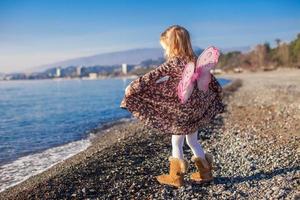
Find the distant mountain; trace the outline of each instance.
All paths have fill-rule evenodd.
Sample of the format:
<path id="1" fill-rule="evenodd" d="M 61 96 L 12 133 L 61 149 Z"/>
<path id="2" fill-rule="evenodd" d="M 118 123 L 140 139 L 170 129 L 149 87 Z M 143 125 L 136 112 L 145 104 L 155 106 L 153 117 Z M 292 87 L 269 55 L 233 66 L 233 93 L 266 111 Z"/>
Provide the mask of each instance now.
<path id="1" fill-rule="evenodd" d="M 119 65 L 123 63 L 132 64 L 138 64 L 143 61 L 149 59 L 157 60 L 159 57 L 163 57 L 163 49 L 161 48 L 140 48 L 138 49 L 134 49 L 122 51 L 107 53 L 100 54 L 91 56 L 77 58 L 63 61 L 45 65 L 32 68 L 30 71 L 43 71 L 50 68 L 55 67 L 60 67 L 64 68 L 70 66 L 76 66 L 80 65 L 87 66 L 92 66 L 97 65 L 106 66 Z"/>
<path id="2" fill-rule="evenodd" d="M 106 66 L 121 65 L 119 64 L 125 63 L 133 65 L 139 64 L 146 60 L 158 60 L 163 57 L 163 48 L 139 48 L 137 49 L 133 49 L 115 52 L 106 53 L 90 56 L 71 59 L 40 66 L 29 69 L 28 72 L 41 72 L 51 68 L 58 67 L 67 68 L 65 67 L 74 66 L 101 66 L 105 67 Z M 197 55 L 203 51 L 203 49 L 195 46 L 194 50 Z"/>

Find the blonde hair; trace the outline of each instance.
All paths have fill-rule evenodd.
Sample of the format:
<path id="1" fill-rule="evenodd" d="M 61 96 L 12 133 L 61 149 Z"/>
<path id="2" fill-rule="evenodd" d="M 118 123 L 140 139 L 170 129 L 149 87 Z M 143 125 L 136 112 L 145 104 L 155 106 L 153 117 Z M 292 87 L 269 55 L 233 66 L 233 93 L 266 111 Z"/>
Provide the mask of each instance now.
<path id="1" fill-rule="evenodd" d="M 192 48 L 191 42 L 190 39 L 190 35 L 188 31 L 184 28 L 178 25 L 173 25 L 169 27 L 165 30 L 165 31 L 161 33 L 160 39 L 160 43 L 165 47 L 165 56 L 167 60 L 168 60 L 176 56 L 183 57 L 187 58 L 190 62 L 191 61 L 195 62 L 196 56 Z"/>

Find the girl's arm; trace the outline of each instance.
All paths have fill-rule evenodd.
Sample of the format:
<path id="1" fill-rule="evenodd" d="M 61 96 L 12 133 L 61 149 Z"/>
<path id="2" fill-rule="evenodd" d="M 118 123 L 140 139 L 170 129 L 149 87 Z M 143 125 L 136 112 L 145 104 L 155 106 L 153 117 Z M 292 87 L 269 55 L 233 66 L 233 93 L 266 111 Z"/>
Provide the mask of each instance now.
<path id="1" fill-rule="evenodd" d="M 171 65 L 171 63 L 169 62 L 164 62 L 164 63 L 160 65 L 154 69 L 140 77 L 135 80 L 131 82 L 130 87 L 133 91 L 134 92 L 139 92 L 143 90 L 145 86 L 146 85 L 150 83 L 151 84 L 155 84 L 155 81 L 162 77 L 163 76 L 167 75 L 170 69 Z"/>

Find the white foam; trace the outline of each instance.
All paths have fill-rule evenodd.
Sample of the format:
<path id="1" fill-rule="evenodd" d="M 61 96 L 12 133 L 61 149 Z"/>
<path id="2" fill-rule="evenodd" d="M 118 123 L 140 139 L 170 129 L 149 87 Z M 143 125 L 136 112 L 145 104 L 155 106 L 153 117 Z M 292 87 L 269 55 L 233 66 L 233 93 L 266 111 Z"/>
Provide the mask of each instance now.
<path id="1" fill-rule="evenodd" d="M 30 177 L 34 175 L 38 174 L 42 172 L 56 164 L 86 149 L 91 144 L 90 139 L 85 139 L 66 144 L 61 146 L 52 148 L 39 153 L 34 154 L 22 157 L 10 163 L 0 166 L 0 193 L 6 189 L 24 181 Z"/>
<path id="2" fill-rule="evenodd" d="M 74 155 L 86 149 L 91 145 L 91 140 L 97 135 L 90 133 L 88 138 L 81 140 L 73 142 L 60 146 L 48 149 L 42 152 L 33 154 L 27 156 L 21 157 L 16 160 L 4 165 L 0 166 L 0 192 L 1 192 L 8 188 L 18 184 L 24 181 L 30 177 L 34 175 L 38 174 L 48 169 L 54 165 L 61 162 Z M 132 115 L 130 118 L 122 118 L 118 120 L 111 122 L 111 126 L 115 123 L 122 122 L 137 121 Z"/>

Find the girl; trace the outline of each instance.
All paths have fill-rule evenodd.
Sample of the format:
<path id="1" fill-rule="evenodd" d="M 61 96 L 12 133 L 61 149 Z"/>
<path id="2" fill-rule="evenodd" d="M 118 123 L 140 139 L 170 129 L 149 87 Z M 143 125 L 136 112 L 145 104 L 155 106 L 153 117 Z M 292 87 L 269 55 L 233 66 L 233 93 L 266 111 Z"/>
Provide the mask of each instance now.
<path id="1" fill-rule="evenodd" d="M 188 145 L 191 148 L 193 155 L 191 159 L 194 163 L 197 170 L 190 175 L 191 180 L 200 183 L 212 180 L 212 155 L 205 153 L 197 139 L 198 133 L 198 129 L 204 126 L 208 123 L 219 113 L 223 112 L 224 108 L 221 97 L 222 89 L 216 78 L 212 75 L 208 91 L 204 92 L 195 87 L 189 99 L 185 104 L 181 104 L 176 92 L 176 89 L 186 64 L 191 61 L 196 62 L 197 56 L 194 54 L 190 40 L 189 32 L 184 28 L 178 25 L 174 25 L 167 28 L 160 36 L 160 43 L 165 51 L 166 61 L 158 67 L 133 81 L 126 89 L 124 98 L 121 103 L 120 107 L 126 109 L 133 114 L 134 117 L 142 121 L 146 126 L 159 129 L 162 133 L 171 135 L 172 150 L 172 154 L 168 159 L 170 163 L 170 169 L 169 174 L 163 174 L 155 177 L 159 183 L 166 184 L 178 187 L 182 186 L 184 173 L 187 171 L 188 163 L 183 154 L 183 146 L 185 137 Z"/>

